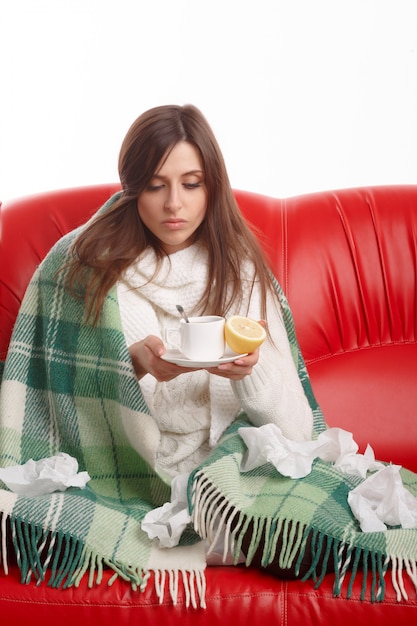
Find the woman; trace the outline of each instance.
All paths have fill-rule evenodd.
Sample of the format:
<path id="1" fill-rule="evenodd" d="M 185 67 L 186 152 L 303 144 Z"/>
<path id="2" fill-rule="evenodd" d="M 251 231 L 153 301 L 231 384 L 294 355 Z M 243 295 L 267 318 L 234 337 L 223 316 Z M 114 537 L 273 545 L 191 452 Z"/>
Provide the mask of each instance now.
<path id="1" fill-rule="evenodd" d="M 136 120 L 128 131 L 120 152 L 119 171 L 123 192 L 104 214 L 99 214 L 77 238 L 73 247 L 74 256 L 69 266 L 68 283 L 73 292 L 84 294 L 89 319 L 97 324 L 105 294 L 116 284 L 124 332 L 135 371 L 158 432 L 146 454 L 155 468 L 170 476 L 193 469 L 206 457 L 210 449 L 241 410 L 245 410 L 255 425 L 274 421 L 289 438 L 301 440 L 311 438 L 312 412 L 306 399 L 294 365 L 271 278 L 259 244 L 241 215 L 234 199 L 221 153 L 213 133 L 200 111 L 192 106 L 162 106 L 147 111 Z M 160 359 L 166 350 L 163 341 L 165 327 L 172 326 L 178 317 L 176 303 L 181 303 L 189 314 L 245 315 L 268 320 L 268 341 L 261 349 L 231 363 L 204 370 L 187 369 Z M 141 443 L 132 442 L 136 449 Z"/>
<path id="2" fill-rule="evenodd" d="M 166 572 L 168 556 L 151 542 L 141 526 L 146 515 L 169 500 L 171 483 L 178 476 L 189 475 L 187 496 L 190 503 L 204 462 L 214 469 L 213 454 L 232 464 L 237 492 L 241 493 L 238 459 L 245 450 L 237 429 L 249 419 L 255 426 L 275 422 L 289 439 L 308 440 L 320 412 L 306 382 L 308 378 L 295 339 L 290 315 L 281 313 L 286 301 L 271 275 L 259 244 L 237 208 L 220 151 L 211 129 L 200 112 L 193 106 L 161 106 L 145 112 L 131 126 L 120 150 L 119 167 L 122 190 L 109 199 L 87 224 L 61 238 L 43 261 L 29 284 L 13 334 L 3 374 L 0 401 L 0 466 L 20 465 L 64 452 L 74 457 L 91 478 L 86 488 L 42 495 L 42 500 L 20 494 L 11 508 L 8 490 L 0 489 L 0 511 L 4 511 L 14 544 L 10 551 L 27 556 L 20 563 L 23 581 L 31 575 L 43 580 L 52 562 L 52 585 L 77 584 L 85 571 L 107 566 L 136 586 L 144 587 L 150 570 Z M 204 369 L 180 367 L 163 359 L 165 329 L 178 323 L 177 303 L 189 314 L 241 315 L 267 321 L 267 338 L 261 348 L 235 361 Z M 202 581 L 206 560 L 205 544 L 195 526 L 182 533 L 179 545 L 170 551 L 169 567 L 194 581 Z M 261 544 L 261 525 L 254 532 L 235 526 L 239 509 L 234 504 L 233 515 L 227 515 L 228 533 L 234 531 L 240 543 L 233 554 L 245 552 L 254 536 Z M 235 452 L 215 444 L 232 428 Z M 221 513 L 228 497 L 221 498 L 208 511 Z M 252 548 L 250 560 L 259 565 L 263 556 Z M 229 470 L 219 470 L 220 476 L 229 475 Z M 269 553 L 275 555 L 274 540 Z M 297 368 L 292 355 L 298 354 Z"/>
<path id="3" fill-rule="evenodd" d="M 312 391 L 285 297 L 272 278 L 259 245 L 236 207 L 220 151 L 206 120 L 195 107 L 164 106 L 143 113 L 130 128 L 121 148 L 119 167 L 122 190 L 110 199 L 88 224 L 62 238 L 39 266 L 27 289 L 13 333 L 3 373 L 0 398 L 0 467 L 19 465 L 63 452 L 73 456 L 90 477 L 87 487 L 37 495 L 12 493 L 0 484 L 0 544 L 16 555 L 24 581 L 49 578 L 50 586 L 77 585 L 89 569 L 89 586 L 105 566 L 143 591 L 153 570 L 156 591 L 163 600 L 166 586 L 176 602 L 181 576 L 189 599 L 198 596 L 204 606 L 204 572 L 207 561 L 206 538 L 212 547 L 221 536 L 225 555 L 229 550 L 236 564 L 243 550 L 247 565 L 265 566 L 277 575 L 313 577 L 319 583 L 335 562 L 339 574 L 334 581 L 337 594 L 348 566 L 352 569 L 351 582 L 363 560 L 372 577 L 372 589 L 383 589 L 385 571 L 391 559 L 397 569 L 389 531 L 386 539 L 366 540 L 347 503 L 353 479 L 319 458 L 308 475 L 298 480 L 279 475 L 271 463 L 246 473 L 240 471 L 245 448 L 240 430 L 248 426 L 247 416 L 256 427 L 273 422 L 289 439 L 308 440 L 327 428 Z M 252 354 L 206 369 L 185 368 L 165 361 L 164 331 L 178 320 L 176 304 L 182 304 L 188 314 L 244 315 L 267 321 L 268 339 Z M 186 496 L 193 527 L 185 526 L 179 545 L 167 550 L 152 543 L 141 524 L 170 498 L 170 490 L 187 474 Z M 415 550 L 405 528 L 398 553 L 405 560 L 402 545 L 415 566 Z M 393 529 L 395 544 L 401 530 Z"/>

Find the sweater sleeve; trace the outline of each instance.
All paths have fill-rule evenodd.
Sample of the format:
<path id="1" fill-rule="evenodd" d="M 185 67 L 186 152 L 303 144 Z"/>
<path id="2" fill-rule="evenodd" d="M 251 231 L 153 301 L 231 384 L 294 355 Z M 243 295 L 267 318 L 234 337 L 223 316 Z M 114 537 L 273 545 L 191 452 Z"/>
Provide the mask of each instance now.
<path id="1" fill-rule="evenodd" d="M 233 391 L 241 406 L 255 426 L 260 426 L 269 423 L 273 423 L 280 427 L 284 435 L 290 439 L 300 441 L 310 439 L 312 435 L 313 415 L 308 401 L 306 397 L 291 353 L 291 349 L 281 313 L 272 296 L 269 296 L 267 311 L 267 324 L 271 338 L 267 338 L 260 348 L 260 354 L 258 362 L 254 367 L 251 375 L 241 380 L 231 382 Z M 252 295 L 249 316 L 255 319 L 260 319 L 255 289 Z"/>

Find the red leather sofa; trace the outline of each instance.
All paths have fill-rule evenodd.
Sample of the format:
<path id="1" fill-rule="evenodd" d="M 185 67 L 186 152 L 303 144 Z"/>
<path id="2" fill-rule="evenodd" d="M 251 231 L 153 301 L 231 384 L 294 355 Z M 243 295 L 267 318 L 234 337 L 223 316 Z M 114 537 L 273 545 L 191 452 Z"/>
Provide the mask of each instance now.
<path id="1" fill-rule="evenodd" d="M 316 193 L 282 200 L 236 190 L 236 197 L 245 216 L 257 229 L 293 310 L 299 340 L 317 396 L 329 425 L 351 430 L 362 452 L 369 441 L 377 458 L 405 466 L 417 472 L 417 186 L 388 186 Z M 176 606 L 168 601 L 159 604 L 150 584 L 144 594 L 117 580 L 111 587 L 104 583 L 88 590 L 86 580 L 78 589 L 56 590 L 43 585 L 21 584 L 18 570 L 12 566 L 6 576 L 0 561 L 0 620 L 2 624 L 54 625 L 129 624 L 191 624 L 197 626 L 233 623 L 294 625 L 361 624 L 380 626 L 417 623 L 417 591 L 404 579 L 409 601 L 399 601 L 388 581 L 385 602 L 360 601 L 360 577 L 356 578 L 351 599 L 332 596 L 333 575 L 328 575 L 317 590 L 312 582 L 278 580 L 260 571 L 245 568 L 209 567 L 207 573 L 207 609 L 186 609 L 181 595 Z M 59 237 L 85 221 L 118 187 L 114 184 L 52 192 L 6 202 L 0 208 L 0 359 L 4 359 L 19 303 L 36 266 Z"/>

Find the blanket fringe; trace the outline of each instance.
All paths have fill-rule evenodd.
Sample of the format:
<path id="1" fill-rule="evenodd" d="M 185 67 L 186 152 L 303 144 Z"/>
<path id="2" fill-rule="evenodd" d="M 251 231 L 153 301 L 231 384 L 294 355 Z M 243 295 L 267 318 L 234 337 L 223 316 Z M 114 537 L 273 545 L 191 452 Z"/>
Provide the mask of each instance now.
<path id="1" fill-rule="evenodd" d="M 408 595 L 404 583 L 403 576 L 404 570 L 413 584 L 417 594 L 417 564 L 415 560 L 410 562 L 410 560 L 405 558 L 400 558 L 393 556 L 390 557 L 391 565 L 391 577 L 392 583 L 397 595 L 397 600 L 401 601 L 402 598 L 408 601 Z"/>
<path id="2" fill-rule="evenodd" d="M 317 589 L 327 572 L 330 559 L 335 563 L 334 582 L 334 596 L 341 596 L 344 583 L 348 579 L 346 597 L 351 598 L 355 579 L 358 575 L 362 576 L 361 600 L 366 599 L 368 582 L 371 582 L 369 592 L 371 602 L 383 602 L 385 595 L 387 573 L 390 569 L 390 580 L 398 602 L 409 599 L 404 577 L 411 581 L 417 595 L 417 561 L 392 555 L 384 555 L 353 546 L 346 537 L 339 541 L 307 526 L 279 518 L 250 517 L 239 510 L 218 491 L 201 472 L 196 478 L 191 500 L 194 529 L 210 544 L 209 553 L 221 538 L 223 542 L 223 559 L 232 554 L 236 564 L 240 558 L 243 539 L 250 532 L 249 545 L 246 550 L 246 563 L 249 567 L 263 540 L 261 565 L 267 567 L 276 557 L 278 538 L 281 546 L 277 562 L 282 569 L 294 567 L 297 575 L 309 544 L 311 564 L 301 580 L 312 579 Z M 14 549 L 21 575 L 21 582 L 28 584 L 33 578 L 38 585 L 44 582 L 55 588 L 78 587 L 87 574 L 89 588 L 102 582 L 104 568 L 108 566 L 114 573 L 107 584 L 112 585 L 118 577 L 131 584 L 133 590 L 145 591 L 151 571 L 136 567 L 130 567 L 101 557 L 69 534 L 49 532 L 4 513 L 0 519 L 0 562 L 6 575 L 8 574 L 8 549 Z M 160 603 L 169 595 L 174 605 L 178 602 L 179 590 L 182 582 L 186 606 L 205 608 L 206 581 L 204 571 L 172 570 L 154 569 L 154 588 Z"/>
<path id="3" fill-rule="evenodd" d="M 277 562 L 280 568 L 287 569 L 295 567 L 295 574 L 299 574 L 303 560 L 307 556 L 312 560 L 308 570 L 302 577 L 303 582 L 311 578 L 314 582 L 315 588 L 319 587 L 329 570 L 331 559 L 335 565 L 333 593 L 336 597 L 342 595 L 342 588 L 347 586 L 346 597 L 352 598 L 354 582 L 358 575 L 362 577 L 360 599 L 364 601 L 368 593 L 371 602 L 382 602 L 385 597 L 387 571 L 390 570 L 392 586 L 396 594 L 397 602 L 409 600 L 404 579 L 404 573 L 412 583 L 417 595 L 417 561 L 374 552 L 353 545 L 348 537 L 338 540 L 307 525 L 294 523 L 290 520 L 281 518 L 265 518 L 258 516 L 249 516 L 236 508 L 220 491 L 215 488 L 205 473 L 201 471 L 195 474 L 191 500 L 192 522 L 195 530 L 201 537 L 209 542 L 209 554 L 217 544 L 219 537 L 223 539 L 223 561 L 230 553 L 234 558 L 235 564 L 239 560 L 243 539 L 250 532 L 249 548 L 246 546 L 245 562 L 249 567 L 263 540 L 261 566 L 266 567 L 277 557 Z M 278 538 L 280 542 L 280 551 L 277 556 Z M 312 552 L 306 555 L 307 548 Z"/>
<path id="4" fill-rule="evenodd" d="M 169 596 L 175 606 L 178 602 L 179 592 L 182 585 L 186 607 L 205 608 L 206 579 L 204 571 L 172 570 L 167 571 L 160 569 L 151 570 L 123 565 L 102 557 L 88 548 L 80 541 L 68 534 L 47 532 L 32 525 L 4 514 L 0 520 L 0 562 L 6 575 L 9 573 L 7 548 L 14 550 L 21 575 L 21 582 L 28 585 L 33 578 L 38 586 L 45 582 L 49 587 L 58 588 L 78 587 L 86 575 L 88 588 L 101 584 L 105 566 L 114 572 L 107 583 L 110 587 L 118 577 L 129 583 L 134 591 L 144 591 L 152 574 L 154 575 L 154 588 L 160 604 Z M 7 539 L 8 532 L 10 536 L 9 547 Z"/>
<path id="5" fill-rule="evenodd" d="M 6 514 L 1 515 L 0 536 L 1 541 L 0 544 L 0 562 L 2 565 L 5 575 L 8 575 L 8 566 L 7 543 L 7 539 L 6 534 L 7 528 L 6 524 L 8 517 Z"/>
<path id="6" fill-rule="evenodd" d="M 201 608 L 206 609 L 205 595 L 206 591 L 206 582 L 204 572 L 196 571 L 187 571 L 183 569 L 179 571 L 171 570 L 167 571 L 163 570 L 154 570 L 155 584 L 155 590 L 161 605 L 166 597 L 167 586 L 168 587 L 169 595 L 174 605 L 178 604 L 178 594 L 180 586 L 180 575 L 184 591 L 186 608 L 193 607 L 194 609 Z"/>
<path id="7" fill-rule="evenodd" d="M 334 594 L 337 598 L 342 595 L 342 589 L 345 579 L 349 577 L 347 588 L 346 597 L 351 599 L 353 590 L 353 585 L 357 576 L 362 576 L 362 584 L 360 596 L 361 601 L 365 600 L 367 592 L 367 583 L 371 581 L 369 594 L 371 602 L 383 602 L 385 597 L 387 573 L 390 569 L 390 575 L 392 586 L 396 594 L 397 601 L 408 600 L 408 595 L 404 581 L 404 573 L 406 573 L 417 595 L 417 562 L 413 560 L 400 558 L 393 555 L 385 555 L 372 552 L 368 550 L 356 547 L 344 541 L 339 542 L 327 536 L 328 543 L 321 566 L 322 570 L 318 576 L 317 568 L 318 558 L 320 554 L 319 541 L 313 552 L 313 562 L 308 572 L 304 575 L 302 581 L 311 578 L 315 581 L 315 589 L 319 586 L 325 575 L 331 550 L 336 567 L 335 571 Z M 313 543 L 320 533 L 313 534 Z"/>
<path id="8" fill-rule="evenodd" d="M 208 555 L 216 546 L 221 537 L 223 541 L 223 562 L 229 554 L 233 555 L 235 565 L 240 558 L 243 540 L 250 530 L 250 542 L 245 555 L 247 566 L 251 564 L 256 553 L 262 547 L 261 564 L 265 567 L 271 563 L 275 556 L 278 539 L 283 537 L 283 548 L 279 555 L 279 567 L 288 568 L 292 567 L 297 555 L 305 542 L 305 527 L 301 524 L 293 524 L 288 520 L 257 517 L 251 518 L 240 511 L 219 492 L 201 472 L 196 475 L 193 491 L 191 497 L 192 521 L 195 531 L 209 544 Z"/>

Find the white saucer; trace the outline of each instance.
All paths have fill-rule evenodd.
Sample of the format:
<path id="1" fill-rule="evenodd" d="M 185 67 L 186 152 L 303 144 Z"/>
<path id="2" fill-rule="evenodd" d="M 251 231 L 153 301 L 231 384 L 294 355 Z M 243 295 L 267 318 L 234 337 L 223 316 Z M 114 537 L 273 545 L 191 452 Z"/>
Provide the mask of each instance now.
<path id="1" fill-rule="evenodd" d="M 206 368 L 215 367 L 223 363 L 232 362 L 247 355 L 247 353 L 243 354 L 237 354 L 228 349 L 221 358 L 211 361 L 200 361 L 188 359 L 179 350 L 169 349 L 167 351 L 161 358 L 166 361 L 183 367 L 196 368 Z"/>

